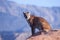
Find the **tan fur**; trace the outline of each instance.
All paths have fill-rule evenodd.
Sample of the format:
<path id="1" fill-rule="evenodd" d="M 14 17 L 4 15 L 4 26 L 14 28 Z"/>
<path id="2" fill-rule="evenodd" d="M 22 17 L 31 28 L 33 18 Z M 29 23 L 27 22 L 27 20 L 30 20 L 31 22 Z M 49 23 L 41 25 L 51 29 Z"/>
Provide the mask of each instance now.
<path id="1" fill-rule="evenodd" d="M 32 19 L 37 18 L 36 20 L 38 21 L 39 18 L 39 22 L 43 23 L 42 24 L 42 26 L 46 32 L 48 29 L 48 31 L 52 29 L 51 28 L 49 24 L 45 19 L 41 17 L 31 16 L 29 20 L 27 21 L 31 21 L 30 22 L 32 25 L 34 20 Z M 35 22 L 34 21 L 34 23 L 35 23 Z M 36 24 L 37 26 L 37 23 Z"/>

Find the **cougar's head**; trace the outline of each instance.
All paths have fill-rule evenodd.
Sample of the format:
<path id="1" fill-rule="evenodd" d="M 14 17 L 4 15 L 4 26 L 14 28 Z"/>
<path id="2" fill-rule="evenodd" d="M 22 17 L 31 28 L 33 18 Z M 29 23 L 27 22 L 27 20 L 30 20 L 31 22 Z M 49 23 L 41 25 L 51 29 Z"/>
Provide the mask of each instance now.
<path id="1" fill-rule="evenodd" d="M 28 12 L 23 12 L 25 18 L 28 20 L 30 19 L 30 13 Z"/>

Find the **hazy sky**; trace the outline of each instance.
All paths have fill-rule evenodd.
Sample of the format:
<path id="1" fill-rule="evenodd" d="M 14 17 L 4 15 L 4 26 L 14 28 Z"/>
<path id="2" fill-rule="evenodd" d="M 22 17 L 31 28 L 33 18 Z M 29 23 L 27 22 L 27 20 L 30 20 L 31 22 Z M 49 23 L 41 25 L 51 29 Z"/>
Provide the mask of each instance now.
<path id="1" fill-rule="evenodd" d="M 11 0 L 14 1 L 20 4 L 27 4 L 40 6 L 50 6 L 48 7 L 54 6 L 58 6 L 59 8 L 60 4 L 60 0 Z"/>

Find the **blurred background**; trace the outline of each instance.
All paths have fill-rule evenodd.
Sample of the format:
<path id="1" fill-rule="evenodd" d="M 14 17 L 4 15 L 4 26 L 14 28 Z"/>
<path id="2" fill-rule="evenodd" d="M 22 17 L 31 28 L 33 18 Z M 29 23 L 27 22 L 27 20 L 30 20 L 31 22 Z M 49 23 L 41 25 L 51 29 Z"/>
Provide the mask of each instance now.
<path id="1" fill-rule="evenodd" d="M 28 38 L 31 34 L 31 27 L 30 29 L 29 25 L 24 17 L 23 12 L 29 12 L 32 14 L 30 15 L 35 15 L 36 16 L 45 18 L 49 23 L 51 25 L 52 29 L 60 29 L 60 0 L 0 0 L 0 35 L 1 37 L 0 38 L 3 38 L 0 40 L 20 40 L 18 39 L 22 40 L 26 40 L 26 38 Z M 7 39 L 7 37 L 8 37 L 8 38 Z M 21 39 L 21 37 L 22 37 L 22 38 Z"/>

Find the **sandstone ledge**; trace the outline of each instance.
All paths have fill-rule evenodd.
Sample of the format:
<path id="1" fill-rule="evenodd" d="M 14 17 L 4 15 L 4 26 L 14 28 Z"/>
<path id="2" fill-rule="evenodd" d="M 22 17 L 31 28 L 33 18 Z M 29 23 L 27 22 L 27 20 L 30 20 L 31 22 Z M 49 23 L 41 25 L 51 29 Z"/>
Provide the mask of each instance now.
<path id="1" fill-rule="evenodd" d="M 60 40 L 60 30 L 56 31 L 52 31 L 47 34 L 43 34 L 35 36 L 32 36 L 26 40 Z"/>

